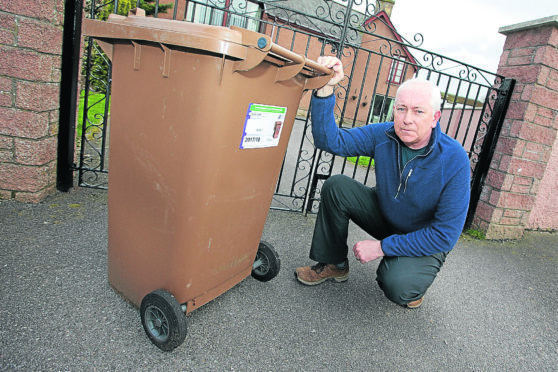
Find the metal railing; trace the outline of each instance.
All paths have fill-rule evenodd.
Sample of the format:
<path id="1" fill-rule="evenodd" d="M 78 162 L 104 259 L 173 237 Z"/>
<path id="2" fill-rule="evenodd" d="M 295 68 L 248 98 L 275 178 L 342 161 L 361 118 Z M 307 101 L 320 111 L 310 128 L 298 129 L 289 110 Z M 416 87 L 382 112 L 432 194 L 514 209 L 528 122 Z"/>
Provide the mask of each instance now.
<path id="1" fill-rule="evenodd" d="M 351 127 L 372 122 L 390 120 L 395 92 L 400 82 L 412 76 L 422 76 L 437 83 L 443 93 L 442 117 L 440 123 L 442 130 L 460 142 L 468 152 L 471 161 L 472 195 L 470 213 L 474 212 L 507 106 L 514 84 L 504 77 L 422 48 L 423 36 L 417 33 L 411 42 L 399 35 L 387 17 L 376 10 L 376 1 L 354 0 L 279 0 L 257 1 L 235 0 L 173 0 L 171 10 L 161 14 L 162 0 L 154 0 L 153 16 L 223 26 L 237 25 L 270 35 L 275 43 L 313 59 L 322 54 L 336 54 L 344 63 L 346 75 L 336 91 L 337 101 L 335 111 L 341 126 Z M 355 165 L 359 158 L 352 161 L 315 149 L 310 135 L 311 121 L 307 114 L 309 101 L 303 97 L 271 208 L 313 213 L 317 211 L 322 182 L 334 173 L 343 173 L 372 186 L 375 182 L 372 161 L 366 166 Z M 110 63 L 94 43 L 86 37 L 81 84 L 83 113 L 77 120 L 81 128 L 79 140 L 79 162 L 71 168 L 78 173 L 78 184 L 85 187 L 106 188 L 108 176 L 108 135 L 110 99 Z M 125 0 L 102 2 L 91 0 L 87 2 L 88 17 L 96 18 L 123 6 Z M 141 1 L 131 0 L 137 7 Z"/>

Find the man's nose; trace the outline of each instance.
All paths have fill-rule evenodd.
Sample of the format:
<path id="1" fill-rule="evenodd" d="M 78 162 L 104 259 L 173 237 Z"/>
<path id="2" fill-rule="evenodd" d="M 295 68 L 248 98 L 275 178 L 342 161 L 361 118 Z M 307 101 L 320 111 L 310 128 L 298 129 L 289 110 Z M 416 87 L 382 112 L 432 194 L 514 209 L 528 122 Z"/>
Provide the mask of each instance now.
<path id="1" fill-rule="evenodd" d="M 408 123 L 412 123 L 413 121 L 413 116 L 411 110 L 407 110 L 404 114 L 403 118 L 403 122 L 407 124 Z"/>

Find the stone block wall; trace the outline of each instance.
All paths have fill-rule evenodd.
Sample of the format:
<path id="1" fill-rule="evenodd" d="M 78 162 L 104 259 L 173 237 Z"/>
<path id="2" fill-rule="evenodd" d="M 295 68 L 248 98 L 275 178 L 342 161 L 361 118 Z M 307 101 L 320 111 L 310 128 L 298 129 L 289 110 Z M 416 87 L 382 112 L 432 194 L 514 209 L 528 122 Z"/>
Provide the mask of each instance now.
<path id="1" fill-rule="evenodd" d="M 45 196 L 55 191 L 56 181 L 56 166 L 62 43 L 64 8 L 64 0 L 0 0 L 0 198 L 14 198 L 18 200 L 34 202 L 42 200 Z"/>
<path id="2" fill-rule="evenodd" d="M 485 184 L 473 222 L 473 227 L 485 232 L 488 239 L 516 239 L 521 237 L 526 229 L 545 230 L 558 230 L 558 128 L 558 15 L 534 21 L 500 28 L 500 32 L 507 36 L 497 73 L 509 78 L 517 79 L 516 85 Z"/>

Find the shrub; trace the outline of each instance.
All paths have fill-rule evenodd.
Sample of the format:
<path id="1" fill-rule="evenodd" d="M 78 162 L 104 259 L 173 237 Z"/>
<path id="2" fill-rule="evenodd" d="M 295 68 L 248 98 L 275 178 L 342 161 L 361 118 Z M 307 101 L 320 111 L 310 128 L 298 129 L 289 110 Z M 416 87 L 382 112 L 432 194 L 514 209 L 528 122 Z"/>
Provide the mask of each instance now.
<path id="1" fill-rule="evenodd" d="M 91 51 L 90 64 L 90 91 L 106 94 L 108 85 L 108 74 L 109 64 L 107 56 L 97 47 L 93 47 Z M 95 18 L 101 20 L 107 20 L 110 14 L 114 13 L 114 1 L 97 7 L 95 11 Z M 123 15 L 128 15 L 129 11 L 136 6 L 138 0 L 119 0 L 116 14 Z M 155 0 L 140 0 L 139 7 L 145 10 L 147 15 L 154 15 L 156 5 L 154 4 Z M 158 13 L 166 13 L 168 9 L 172 8 L 173 4 L 159 4 Z M 87 14 L 91 14 L 91 1 L 87 0 L 85 9 Z M 85 59 L 82 64 L 82 75 L 85 75 L 87 67 L 87 62 Z M 84 59 L 88 58 L 84 55 Z"/>
<path id="2" fill-rule="evenodd" d="M 484 232 L 478 230 L 470 229 L 466 231 L 467 234 L 472 237 L 479 240 L 485 240 L 486 238 Z"/>

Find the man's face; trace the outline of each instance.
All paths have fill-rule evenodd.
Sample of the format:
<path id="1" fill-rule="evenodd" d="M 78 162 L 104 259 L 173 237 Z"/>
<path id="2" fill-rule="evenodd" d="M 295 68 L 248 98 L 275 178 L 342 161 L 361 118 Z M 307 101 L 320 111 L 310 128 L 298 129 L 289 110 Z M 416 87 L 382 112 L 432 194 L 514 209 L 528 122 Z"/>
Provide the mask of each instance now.
<path id="1" fill-rule="evenodd" d="M 441 115 L 440 111 L 434 112 L 431 103 L 431 94 L 430 87 L 426 84 L 418 82 L 408 86 L 399 93 L 395 104 L 394 115 L 394 126 L 397 135 L 405 145 L 413 149 L 419 149 L 424 147 L 428 144 L 432 131 Z"/>

